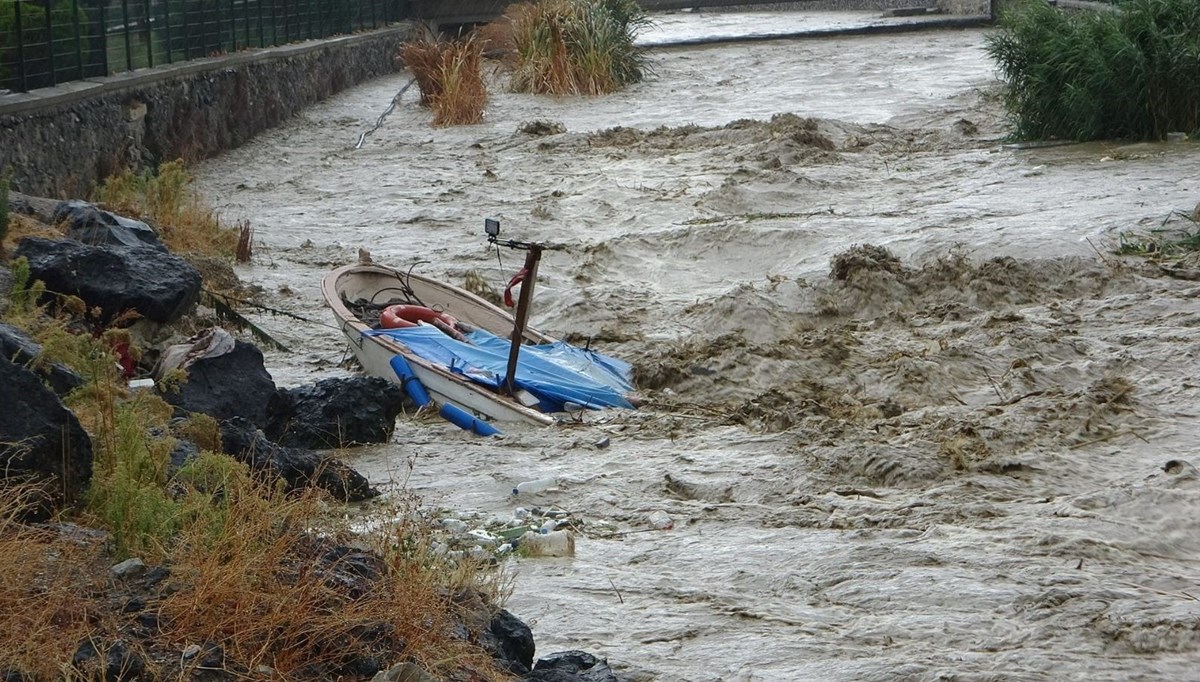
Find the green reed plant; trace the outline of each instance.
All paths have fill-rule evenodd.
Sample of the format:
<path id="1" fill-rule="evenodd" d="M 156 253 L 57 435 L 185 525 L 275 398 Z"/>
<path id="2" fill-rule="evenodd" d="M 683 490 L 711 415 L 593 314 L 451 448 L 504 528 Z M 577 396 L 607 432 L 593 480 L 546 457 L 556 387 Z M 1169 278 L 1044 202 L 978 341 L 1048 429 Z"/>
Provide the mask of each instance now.
<path id="1" fill-rule="evenodd" d="M 1015 137 L 1022 139 L 1163 139 L 1169 131 L 1200 132 L 1200 3 L 1195 0 L 1127 0 L 1117 12 L 1065 13 L 1039 0 L 1018 0 L 1001 11 L 1000 31 L 987 37 L 987 49 L 1008 85 L 1004 99 Z"/>
<path id="2" fill-rule="evenodd" d="M 512 45 L 517 56 L 511 85 L 515 91 L 545 94 L 574 94 L 597 95 L 616 91 L 627 85 L 641 81 L 648 71 L 645 53 L 634 45 L 637 35 L 649 25 L 649 18 L 634 0 L 541 0 L 535 3 L 522 3 L 510 6 L 505 19 L 511 26 Z"/>

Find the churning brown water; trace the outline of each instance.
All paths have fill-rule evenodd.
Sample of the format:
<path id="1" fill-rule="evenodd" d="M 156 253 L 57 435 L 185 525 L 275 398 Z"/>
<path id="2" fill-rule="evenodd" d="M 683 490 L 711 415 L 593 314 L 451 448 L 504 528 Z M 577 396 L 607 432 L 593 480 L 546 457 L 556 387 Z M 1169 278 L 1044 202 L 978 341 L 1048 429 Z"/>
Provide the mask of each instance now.
<path id="1" fill-rule="evenodd" d="M 1146 231 L 1199 201 L 1200 156 L 1192 145 L 1084 145 L 1018 151 L 1004 145 L 997 85 L 978 30 L 664 50 L 653 55 L 654 78 L 618 94 L 596 99 L 531 97 L 495 91 L 483 125 L 436 130 L 412 91 L 361 150 L 352 145 L 408 79 L 403 73 L 353 89 L 199 169 L 199 187 L 230 217 L 250 219 L 262 244 L 243 277 L 268 289 L 278 306 L 323 321 L 319 276 L 366 248 L 380 261 L 457 281 L 476 269 L 499 288 L 520 260 L 506 252 L 502 272 L 481 233 L 484 216 L 500 217 L 507 236 L 564 244 L 544 259 L 534 321 L 548 333 L 593 339 L 592 346 L 634 362 L 649 406 L 637 412 L 590 415 L 584 424 L 548 430 L 508 425 L 504 440 L 483 441 L 436 422 L 401 420 L 393 444 L 350 454 L 349 460 L 377 481 L 404 480 L 429 503 L 469 515 L 510 517 L 514 506 L 554 505 L 634 533 L 579 537 L 574 559 L 511 559 L 517 574 L 509 609 L 532 622 L 540 651 L 586 648 L 635 678 L 667 680 L 917 680 L 1200 679 L 1200 478 L 1187 460 L 1196 461 L 1200 285 L 1109 255 L 1119 231 Z M 264 317 L 260 322 L 295 350 L 267 356 L 278 383 L 289 385 L 337 374 L 345 348 L 334 329 Z M 514 500 L 514 482 L 559 476 L 557 488 Z M 671 19 L 671 31 L 704 30 L 704 16 Z M 558 122 L 565 133 L 521 132 L 533 120 Z M 654 512 L 667 512 L 675 527 L 655 531 Z"/>

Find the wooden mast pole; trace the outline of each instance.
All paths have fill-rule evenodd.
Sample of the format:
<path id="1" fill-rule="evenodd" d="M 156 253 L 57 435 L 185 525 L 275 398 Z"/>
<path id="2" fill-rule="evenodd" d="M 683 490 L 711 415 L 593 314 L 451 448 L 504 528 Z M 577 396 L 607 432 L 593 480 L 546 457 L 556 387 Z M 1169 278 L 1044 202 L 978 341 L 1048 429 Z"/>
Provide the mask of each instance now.
<path id="1" fill-rule="evenodd" d="M 516 393 L 516 387 L 515 380 L 520 350 L 523 340 L 530 307 L 537 277 L 537 271 L 543 246 L 539 244 L 527 244 L 528 249 L 524 267 L 526 275 L 521 285 L 511 342 L 505 381 L 505 391 L 513 397 Z"/>

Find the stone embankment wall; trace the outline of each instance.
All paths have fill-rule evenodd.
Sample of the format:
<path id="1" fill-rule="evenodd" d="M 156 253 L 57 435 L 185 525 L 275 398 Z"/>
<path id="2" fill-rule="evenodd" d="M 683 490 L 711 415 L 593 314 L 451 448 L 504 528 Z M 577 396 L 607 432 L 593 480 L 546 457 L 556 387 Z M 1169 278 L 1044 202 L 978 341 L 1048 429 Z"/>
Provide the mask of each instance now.
<path id="1" fill-rule="evenodd" d="M 399 25 L 367 33 L 281 47 L 252 50 L 22 93 L 0 96 L 0 170 L 12 170 L 12 189 L 29 194 L 52 197 L 82 197 L 106 177 L 127 168 L 145 168 L 179 158 L 192 162 L 234 148 L 306 107 L 354 84 L 398 70 L 397 53 L 411 27 Z"/>

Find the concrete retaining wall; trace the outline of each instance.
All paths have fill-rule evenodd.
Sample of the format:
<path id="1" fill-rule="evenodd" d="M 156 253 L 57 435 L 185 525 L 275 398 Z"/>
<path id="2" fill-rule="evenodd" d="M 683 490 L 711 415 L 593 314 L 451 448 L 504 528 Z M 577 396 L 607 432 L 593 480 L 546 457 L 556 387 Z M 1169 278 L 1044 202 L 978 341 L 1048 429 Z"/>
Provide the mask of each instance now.
<path id="1" fill-rule="evenodd" d="M 399 47 L 411 28 L 405 24 L 367 33 L 295 45 L 247 51 L 23 93 L 0 96 L 0 168 L 13 170 L 13 190 L 48 197 L 84 197 L 101 179 L 127 168 L 147 168 L 172 159 L 198 160 L 237 146 L 302 109 L 349 86 L 396 70 Z"/>

